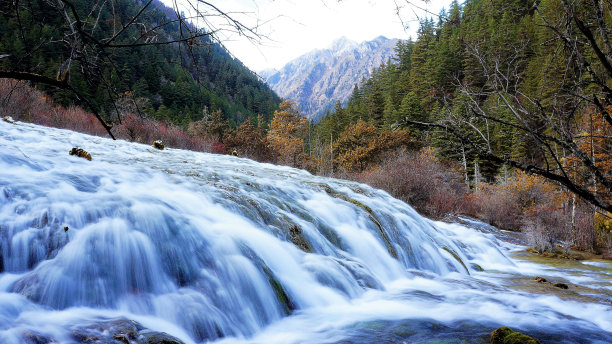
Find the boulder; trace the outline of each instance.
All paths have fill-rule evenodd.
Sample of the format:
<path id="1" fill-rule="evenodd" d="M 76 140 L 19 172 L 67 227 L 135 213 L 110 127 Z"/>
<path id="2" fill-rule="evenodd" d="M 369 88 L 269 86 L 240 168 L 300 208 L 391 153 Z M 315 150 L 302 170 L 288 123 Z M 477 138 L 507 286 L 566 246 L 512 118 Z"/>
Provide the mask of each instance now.
<path id="1" fill-rule="evenodd" d="M 72 339 L 78 343 L 102 344 L 185 344 L 177 338 L 165 333 L 152 331 L 143 327 L 140 323 L 124 318 L 117 318 L 119 319 L 103 320 L 88 325 L 75 327 L 72 330 Z"/>
<path id="2" fill-rule="evenodd" d="M 545 283 L 548 281 L 544 278 L 539 276 L 538 275 L 535 279 L 536 282 L 541 283 Z"/>
<path id="3" fill-rule="evenodd" d="M 2 118 L 3 121 L 8 123 L 15 124 L 15 122 L 12 117 L 8 116 L 6 116 Z"/>
<path id="4" fill-rule="evenodd" d="M 73 147 L 69 152 L 70 155 L 78 156 L 79 157 L 84 158 L 90 161 L 92 160 L 92 156 L 86 151 L 81 148 L 77 147 Z"/>
<path id="5" fill-rule="evenodd" d="M 25 344 L 46 344 L 57 343 L 53 338 L 42 335 L 37 333 L 31 332 L 27 332 L 22 334 L 22 343 Z"/>
<path id="6" fill-rule="evenodd" d="M 569 288 L 567 284 L 563 283 L 557 283 L 553 285 L 555 286 L 553 287 L 556 287 L 562 289 L 567 289 Z"/>
<path id="7" fill-rule="evenodd" d="M 500 327 L 492 332 L 490 342 L 492 344 L 541 344 L 538 340 L 531 337 L 522 333 L 514 331 L 508 327 Z"/>
<path id="8" fill-rule="evenodd" d="M 142 343 L 149 344 L 184 344 L 176 338 L 165 333 L 159 332 L 149 332 L 147 333 L 141 333 Z"/>
<path id="9" fill-rule="evenodd" d="M 156 148 L 157 149 L 162 150 L 166 147 L 165 146 L 162 140 L 157 140 L 152 143 L 152 147 Z"/>

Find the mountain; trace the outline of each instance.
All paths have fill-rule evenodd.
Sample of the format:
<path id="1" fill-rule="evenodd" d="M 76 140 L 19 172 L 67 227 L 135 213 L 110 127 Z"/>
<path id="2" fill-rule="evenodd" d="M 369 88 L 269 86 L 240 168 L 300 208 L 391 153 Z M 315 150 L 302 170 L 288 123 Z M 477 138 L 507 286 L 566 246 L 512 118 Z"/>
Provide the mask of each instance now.
<path id="1" fill-rule="evenodd" d="M 345 104 L 349 98 L 355 85 L 363 78 L 369 78 L 372 70 L 394 56 L 397 39 L 390 39 L 380 36 L 373 40 L 359 43 L 343 37 L 333 42 L 329 48 L 321 50 L 315 50 L 287 63 L 280 71 L 264 70 L 259 73 L 267 82 L 270 87 L 282 97 L 295 100 L 301 107 L 303 114 L 312 119 L 317 120 L 338 101 Z"/>
<path id="2" fill-rule="evenodd" d="M 69 67 L 69 83 L 89 100 L 89 104 L 85 104 L 70 93 L 39 85 L 40 89 L 51 95 L 54 101 L 63 105 L 79 103 L 89 109 L 97 108 L 105 118 L 112 120 L 118 95 L 133 95 L 133 99 L 139 100 L 139 111 L 150 117 L 186 126 L 189 122 L 201 119 L 205 107 L 211 110 L 221 110 L 226 118 L 235 124 L 239 124 L 248 118 L 261 114 L 268 121 L 281 99 L 251 71 L 235 58 L 220 44 L 205 36 L 191 42 L 153 45 L 160 40 L 170 42 L 180 40 L 179 34 L 187 27 L 179 27 L 176 13 L 158 0 L 149 3 L 141 1 L 121 0 L 110 2 L 100 2 L 96 0 L 71 0 L 72 9 L 81 18 L 95 17 L 97 25 L 86 28 L 99 40 L 103 41 L 114 36 L 117 24 L 126 25 L 126 29 L 113 41 L 119 46 L 139 43 L 137 47 L 108 48 L 103 52 L 99 52 L 98 45 L 89 40 L 83 41 L 87 59 L 79 55 L 73 58 L 71 47 L 63 41 L 63 34 L 69 31 L 70 24 L 65 19 L 64 8 L 55 2 L 37 1 L 31 6 L 19 6 L 17 11 L 9 2 L 0 4 L 0 53 L 6 57 L 0 59 L 0 71 L 32 73 L 54 79 L 65 64 Z M 133 103 L 124 99 L 118 99 L 125 104 Z M 129 25 L 134 17 L 138 18 L 134 24 Z M 156 42 L 148 45 L 149 37 Z M 20 18 L 28 18 L 26 23 Z"/>

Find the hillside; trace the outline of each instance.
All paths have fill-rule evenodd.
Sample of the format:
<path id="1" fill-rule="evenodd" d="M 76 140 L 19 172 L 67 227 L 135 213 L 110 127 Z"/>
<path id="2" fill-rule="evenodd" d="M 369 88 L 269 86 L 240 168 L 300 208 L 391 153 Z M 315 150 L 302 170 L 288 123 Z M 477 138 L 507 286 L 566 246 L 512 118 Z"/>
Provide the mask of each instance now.
<path id="1" fill-rule="evenodd" d="M 116 121 L 116 112 L 137 103 L 138 111 L 148 116 L 181 125 L 202 118 L 204 106 L 211 111 L 219 109 L 231 122 L 238 124 L 261 113 L 268 121 L 280 100 L 259 78 L 205 33 L 185 22 L 177 23 L 177 13 L 156 0 L 146 5 L 143 1 L 123 0 L 101 3 L 95 0 L 71 0 L 75 12 L 65 10 L 54 2 L 37 1 L 13 7 L 12 3 L 4 2 L 0 7 L 0 64 L 0 70 L 29 73 L 60 80 L 66 76 L 69 84 L 88 100 L 87 109 L 96 108 L 107 120 Z M 75 102 L 85 105 L 82 99 L 78 99 L 72 93 L 41 85 L 40 89 L 49 92 L 58 103 L 65 105 Z M 65 19 L 65 15 L 78 24 L 77 18 L 83 23 L 82 36 L 76 38 Z M 194 32 L 198 39 L 179 41 L 185 31 Z M 130 27 L 130 21 L 144 5 L 145 10 Z M 110 46 L 103 46 L 119 32 Z M 135 43 L 143 46 L 125 47 Z M 119 29 L 128 24 L 125 32 Z"/>
<path id="2" fill-rule="evenodd" d="M 328 110 L 332 109 L 337 101 L 345 105 L 353 90 L 353 87 L 364 78 L 369 78 L 373 69 L 378 67 L 394 56 L 394 50 L 397 40 L 380 36 L 374 40 L 358 43 L 344 37 L 335 41 L 329 48 L 310 52 L 288 63 L 278 71 L 268 70 L 260 73 L 271 87 L 283 98 L 295 100 L 301 108 L 302 114 L 316 121 Z"/>

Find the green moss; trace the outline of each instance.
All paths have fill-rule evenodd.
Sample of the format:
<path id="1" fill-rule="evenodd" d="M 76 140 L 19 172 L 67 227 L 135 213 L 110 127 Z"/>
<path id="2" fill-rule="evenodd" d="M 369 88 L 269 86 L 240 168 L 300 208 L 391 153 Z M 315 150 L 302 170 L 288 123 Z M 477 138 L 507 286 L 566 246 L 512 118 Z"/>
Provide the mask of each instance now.
<path id="1" fill-rule="evenodd" d="M 480 272 L 484 271 L 484 269 L 478 264 L 473 263 L 470 265 L 472 269 Z"/>
<path id="2" fill-rule="evenodd" d="M 383 229 L 381 225 L 374 217 L 374 216 L 370 215 L 369 218 L 377 227 L 379 231 L 387 249 L 390 255 L 396 259 L 398 258 L 398 255 L 385 231 Z"/>
<path id="3" fill-rule="evenodd" d="M 519 332 L 516 332 L 511 329 L 507 327 L 502 327 L 497 329 L 491 333 L 491 344 L 541 344 L 538 340 Z"/>
<path id="4" fill-rule="evenodd" d="M 538 344 L 541 343 L 537 340 L 524 334 L 518 332 L 514 332 L 506 337 L 503 342 L 503 344 Z"/>
<path id="5" fill-rule="evenodd" d="M 458 255 L 458 254 L 449 248 L 445 246 L 444 245 L 443 249 L 452 255 L 464 268 L 469 275 L 469 270 L 465 264 L 462 260 Z"/>
<path id="6" fill-rule="evenodd" d="M 376 220 L 375 214 L 372 209 L 368 206 L 358 201 L 336 191 L 332 189 L 329 185 L 325 184 L 317 184 L 315 185 L 323 189 L 326 193 L 332 197 L 337 198 L 361 208 L 369 214 L 369 219 L 376 225 L 388 251 L 390 255 L 396 259 L 398 258 L 397 252 L 391 243 L 390 239 L 384 230 L 380 222 Z"/>
<path id="7" fill-rule="evenodd" d="M 296 307 L 289 297 L 282 285 L 275 277 L 271 270 L 265 265 L 262 266 L 264 272 L 268 278 L 268 281 L 274 292 L 286 315 L 291 315 L 296 308 Z"/>

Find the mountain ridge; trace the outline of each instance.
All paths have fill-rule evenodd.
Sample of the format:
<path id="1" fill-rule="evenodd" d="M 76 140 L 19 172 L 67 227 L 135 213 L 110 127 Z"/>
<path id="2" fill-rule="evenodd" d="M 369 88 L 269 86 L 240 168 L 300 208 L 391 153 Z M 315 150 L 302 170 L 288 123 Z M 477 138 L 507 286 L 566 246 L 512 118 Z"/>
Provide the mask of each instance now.
<path id="1" fill-rule="evenodd" d="M 373 68 L 378 68 L 382 63 L 395 56 L 395 47 L 399 39 L 389 39 L 383 36 L 379 36 L 372 40 L 358 43 L 345 37 L 337 38 L 328 48 L 313 50 L 289 62 L 279 70 L 265 70 L 258 72 L 262 77 L 275 92 L 283 98 L 295 100 L 301 108 L 303 115 L 315 121 L 321 119 L 325 112 L 333 107 L 337 101 L 346 104 L 356 84 L 363 78 L 369 78 Z"/>

